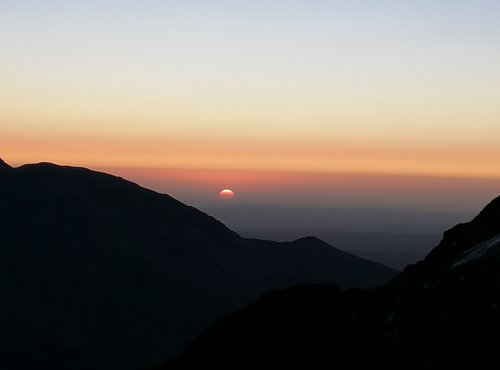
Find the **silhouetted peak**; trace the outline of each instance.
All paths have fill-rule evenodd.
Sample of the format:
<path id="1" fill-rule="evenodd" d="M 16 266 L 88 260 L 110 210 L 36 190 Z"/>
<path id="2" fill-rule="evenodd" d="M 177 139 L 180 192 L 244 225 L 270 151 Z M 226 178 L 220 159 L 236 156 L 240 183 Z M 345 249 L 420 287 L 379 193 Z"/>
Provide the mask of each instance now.
<path id="1" fill-rule="evenodd" d="M 332 245 L 331 245 L 324 241 L 316 237 L 312 236 L 305 236 L 307 237 L 302 237 L 290 242 L 297 246 L 300 246 L 309 248 L 313 247 L 320 248 L 333 248 Z"/>
<path id="2" fill-rule="evenodd" d="M 12 167 L 10 166 L 0 158 L 0 170 L 7 169 L 12 169 Z"/>
<path id="3" fill-rule="evenodd" d="M 62 166 L 49 162 L 38 162 L 40 163 L 25 164 L 20 167 L 21 168 L 61 168 Z M 74 168 L 76 168 L 75 166 Z"/>
<path id="4" fill-rule="evenodd" d="M 500 196 L 498 196 L 489 203 L 476 217 L 473 221 L 474 222 L 481 222 L 485 220 L 498 219 L 500 216 Z"/>
<path id="5" fill-rule="evenodd" d="M 313 236 L 307 236 L 305 237 L 299 238 L 293 241 L 296 243 L 309 243 L 322 244 L 326 244 L 325 242 L 318 238 Z"/>
<path id="6" fill-rule="evenodd" d="M 500 217 L 500 197 L 497 197 L 488 204 L 472 221 L 459 224 L 444 232 L 441 242 L 426 256 L 424 260 L 415 265 L 411 265 L 406 268 L 404 273 L 394 280 L 398 283 L 403 280 L 408 281 L 412 281 L 418 285 L 426 284 L 426 281 L 438 281 L 452 269 L 455 267 L 470 267 L 478 262 L 487 263 L 491 266 L 495 266 L 500 260 L 500 224 L 498 221 Z"/>

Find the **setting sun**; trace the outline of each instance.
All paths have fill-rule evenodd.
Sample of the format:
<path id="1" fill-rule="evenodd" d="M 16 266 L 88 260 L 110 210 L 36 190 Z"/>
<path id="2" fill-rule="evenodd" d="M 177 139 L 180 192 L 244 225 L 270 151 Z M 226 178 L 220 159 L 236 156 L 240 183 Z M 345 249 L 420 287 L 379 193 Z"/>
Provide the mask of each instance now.
<path id="1" fill-rule="evenodd" d="M 226 200 L 233 199 L 235 194 L 232 190 L 228 189 L 224 189 L 219 192 L 220 199 Z"/>

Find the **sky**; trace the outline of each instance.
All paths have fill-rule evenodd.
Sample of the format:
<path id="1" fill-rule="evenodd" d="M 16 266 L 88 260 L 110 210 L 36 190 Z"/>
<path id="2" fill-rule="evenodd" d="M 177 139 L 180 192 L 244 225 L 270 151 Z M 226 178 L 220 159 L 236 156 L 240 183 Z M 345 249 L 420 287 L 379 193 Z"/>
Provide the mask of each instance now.
<path id="1" fill-rule="evenodd" d="M 194 205 L 217 203 L 219 190 L 230 187 L 236 194 L 232 202 L 266 205 L 420 208 L 474 213 L 500 192 L 500 2 L 495 0 L 340 0 L 230 0 L 141 0 L 45 0 L 1 0 L 0 11 L 0 157 L 12 165 L 44 161 L 87 167 L 120 175 Z"/>

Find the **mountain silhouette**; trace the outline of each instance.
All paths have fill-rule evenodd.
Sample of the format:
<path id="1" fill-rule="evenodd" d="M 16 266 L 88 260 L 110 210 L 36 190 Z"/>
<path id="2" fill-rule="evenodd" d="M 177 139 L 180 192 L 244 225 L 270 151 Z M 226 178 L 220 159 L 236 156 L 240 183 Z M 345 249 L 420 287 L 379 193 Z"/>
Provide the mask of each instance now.
<path id="1" fill-rule="evenodd" d="M 261 299 L 208 328 L 187 347 L 179 357 L 165 364 L 161 369 L 194 369 L 203 367 L 223 369 L 278 368 L 311 369 L 435 369 L 465 367 L 487 369 L 496 366 L 500 337 L 500 197 L 495 199 L 473 220 L 446 231 L 441 242 L 423 261 L 407 267 L 404 272 L 384 286 L 367 290 L 343 290 L 333 285 L 320 285 L 296 287 L 266 294 Z"/>
<path id="2" fill-rule="evenodd" d="M 343 252 L 315 238 L 309 237 L 286 243 L 282 243 L 242 238 L 214 218 L 167 195 L 157 193 L 118 177 L 85 169 L 42 163 L 12 168 L 0 159 L 0 291 L 2 298 L 0 325 L 1 369 L 139 369 L 154 366 L 175 354 L 206 326 L 254 300 L 267 291 L 303 284 L 334 283 L 346 287 L 367 287 L 383 284 L 396 275 L 397 271 Z"/>
<path id="3" fill-rule="evenodd" d="M 7 170 L 8 170 L 12 169 L 9 165 L 0 158 L 0 171 Z"/>

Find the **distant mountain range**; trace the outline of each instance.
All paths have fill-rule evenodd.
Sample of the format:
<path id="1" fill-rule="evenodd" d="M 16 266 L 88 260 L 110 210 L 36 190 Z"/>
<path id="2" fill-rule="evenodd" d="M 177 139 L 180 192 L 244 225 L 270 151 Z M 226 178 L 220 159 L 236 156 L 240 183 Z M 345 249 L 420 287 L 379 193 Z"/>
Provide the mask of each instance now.
<path id="1" fill-rule="evenodd" d="M 368 290 L 343 290 L 333 285 L 320 285 L 296 287 L 267 294 L 259 300 L 212 326 L 188 346 L 180 357 L 164 365 L 161 369 L 191 369 L 206 368 L 229 369 L 279 368 L 308 369 L 437 369 L 462 368 L 488 369 L 497 367 L 500 338 L 500 196 L 485 207 L 472 221 L 458 225 L 444 233 L 442 241 L 421 262 L 407 267 L 403 273 L 384 286 Z"/>
<path id="2" fill-rule="evenodd" d="M 287 240 L 292 240 L 301 235 L 313 235 L 328 243 L 333 245 L 342 250 L 372 261 L 378 262 L 388 266 L 402 271 L 409 264 L 414 264 L 422 259 L 441 241 L 443 227 L 439 233 L 432 234 L 418 233 L 377 233 L 355 232 L 323 231 L 319 230 L 314 231 L 308 230 L 292 229 L 287 232 L 279 232 L 266 230 L 254 231 L 237 230 L 239 234 L 245 237 L 249 237 L 280 241 Z M 301 212 L 298 208 L 295 212 Z"/>
<path id="3" fill-rule="evenodd" d="M 282 243 L 253 239 L 244 239 L 214 218 L 167 195 L 159 194 L 117 177 L 84 169 L 43 163 L 12 168 L 0 159 L 0 292 L 2 299 L 0 310 L 0 369 L 62 369 L 66 370 L 143 369 L 156 365 L 175 354 L 206 326 L 253 301 L 266 292 L 306 284 L 337 284 L 346 288 L 354 287 L 365 288 L 383 284 L 395 276 L 397 271 L 341 251 L 312 236 Z"/>

